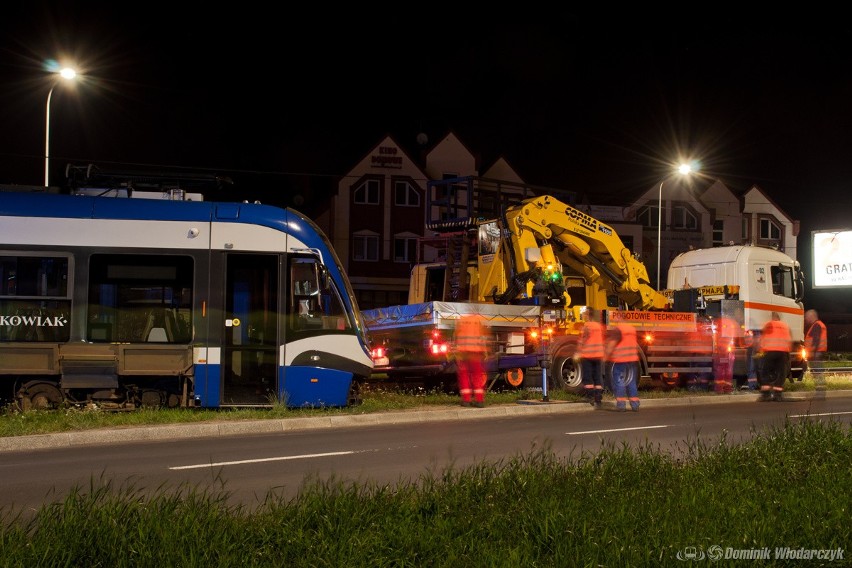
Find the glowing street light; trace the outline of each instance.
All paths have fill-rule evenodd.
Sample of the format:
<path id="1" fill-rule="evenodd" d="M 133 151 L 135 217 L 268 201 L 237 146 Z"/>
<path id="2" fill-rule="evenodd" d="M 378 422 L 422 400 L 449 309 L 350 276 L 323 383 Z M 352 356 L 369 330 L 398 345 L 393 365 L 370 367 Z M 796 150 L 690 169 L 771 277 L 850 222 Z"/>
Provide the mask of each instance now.
<path id="1" fill-rule="evenodd" d="M 53 91 L 58 81 L 56 81 L 51 87 L 47 97 L 46 110 L 45 152 L 44 179 L 44 184 L 46 188 L 49 187 L 49 150 L 50 128 L 50 103 Z M 67 81 L 73 81 L 77 76 L 77 71 L 70 67 L 65 67 L 58 71 L 58 76 Z"/>
<path id="2" fill-rule="evenodd" d="M 661 239 L 662 217 L 662 190 L 664 182 L 669 178 L 664 178 L 659 185 L 658 212 L 658 228 L 657 251 L 657 266 L 656 289 L 660 291 L 661 250 Z M 679 165 L 676 172 L 683 176 L 689 175 L 692 171 L 692 165 L 684 163 Z"/>

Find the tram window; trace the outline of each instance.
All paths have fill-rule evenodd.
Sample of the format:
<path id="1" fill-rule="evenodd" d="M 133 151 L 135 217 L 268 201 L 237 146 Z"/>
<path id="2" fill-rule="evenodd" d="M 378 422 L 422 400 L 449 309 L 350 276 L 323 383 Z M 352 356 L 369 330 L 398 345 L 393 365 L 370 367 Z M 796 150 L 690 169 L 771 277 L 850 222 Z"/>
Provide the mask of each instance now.
<path id="1" fill-rule="evenodd" d="M 5 256 L 0 258 L 0 281 L 2 285 L 0 296 L 66 297 L 68 280 L 68 258 L 63 257 Z"/>
<path id="2" fill-rule="evenodd" d="M 193 258 L 185 256 L 145 255 L 92 255 L 89 267 L 89 297 L 87 339 L 93 342 L 115 342 L 126 343 L 145 342 L 168 343 L 185 343 L 192 340 L 192 304 Z"/>
<path id="3" fill-rule="evenodd" d="M 331 279 L 327 277 L 322 266 L 313 258 L 292 258 L 290 268 L 290 277 L 291 289 L 288 305 L 289 320 L 296 331 L 322 330 L 327 331 L 341 331 L 351 329 L 351 323 L 348 318 L 338 291 Z"/>
<path id="4" fill-rule="evenodd" d="M 0 326 L 0 341 L 41 342 L 64 342 L 70 339 L 70 298 L 68 288 L 70 258 L 65 256 L 5 255 L 0 257 L 0 315 L 4 315 L 4 325 Z"/>

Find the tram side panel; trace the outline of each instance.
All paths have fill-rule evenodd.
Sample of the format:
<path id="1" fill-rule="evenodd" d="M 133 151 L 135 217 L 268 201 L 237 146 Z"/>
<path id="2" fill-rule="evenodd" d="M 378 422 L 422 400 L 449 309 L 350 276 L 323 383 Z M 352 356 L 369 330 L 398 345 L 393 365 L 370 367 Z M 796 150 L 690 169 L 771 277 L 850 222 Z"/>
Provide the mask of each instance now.
<path id="1" fill-rule="evenodd" d="M 194 204 L 172 204 L 176 209 L 137 203 L 128 209 L 126 200 L 70 198 L 59 204 L 47 197 L 46 206 L 34 205 L 32 213 L 3 214 L 0 242 L 0 395 L 25 407 L 48 408 L 68 403 L 123 409 L 145 406 L 248 406 L 284 402 L 291 406 L 346 405 L 354 379 L 368 376 L 370 362 L 357 318 L 350 306 L 352 293 L 326 240 L 308 220 L 289 211 L 260 206 Z M 331 279 L 319 259 L 333 265 Z M 15 209 L 7 200 L 0 208 Z M 142 214 L 153 218 L 133 219 Z"/>
<path id="2" fill-rule="evenodd" d="M 17 401 L 23 407 L 53 407 L 64 403 L 85 404 L 94 403 L 107 408 L 132 408 L 141 404 L 175 406 L 187 400 L 193 363 L 192 346 L 193 321 L 190 313 L 196 266 L 201 261 L 206 267 L 207 246 L 200 255 L 198 250 L 164 250 L 164 244 L 178 229 L 173 222 L 130 221 L 78 218 L 10 217 L 3 224 L 16 225 L 19 242 L 6 244 L 0 254 L 4 287 L 0 294 L 0 374 L 3 378 L 3 398 Z M 145 234 L 158 234 L 152 244 Z M 50 243 L 64 240 L 65 247 Z M 4 242 L 11 240 L 4 229 Z"/>

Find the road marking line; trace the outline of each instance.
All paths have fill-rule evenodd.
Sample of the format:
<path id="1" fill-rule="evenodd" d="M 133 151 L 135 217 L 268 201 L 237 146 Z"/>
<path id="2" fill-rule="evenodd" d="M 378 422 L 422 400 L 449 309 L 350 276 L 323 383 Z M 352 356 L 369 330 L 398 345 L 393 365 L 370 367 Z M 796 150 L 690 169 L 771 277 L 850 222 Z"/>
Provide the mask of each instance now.
<path id="1" fill-rule="evenodd" d="M 634 427 L 626 428 L 612 429 L 598 430 L 575 432 L 566 432 L 566 435 L 580 435 L 591 434 L 608 433 L 617 432 L 638 430 L 649 429 L 666 428 L 672 425 L 656 425 L 654 426 Z"/>
<path id="2" fill-rule="evenodd" d="M 804 418 L 818 416 L 824 416 L 845 415 L 852 414 L 852 411 L 845 411 L 843 412 L 837 412 L 819 413 L 815 413 L 795 415 L 790 415 L 791 418 Z"/>
<path id="3" fill-rule="evenodd" d="M 200 468 L 247 464 L 276 461 L 291 460 L 344 455 L 355 454 L 355 451 L 343 451 L 341 452 L 334 452 L 315 454 L 310 454 L 257 459 L 221 462 L 169 467 L 168 470 L 179 470 L 196 469 Z"/>

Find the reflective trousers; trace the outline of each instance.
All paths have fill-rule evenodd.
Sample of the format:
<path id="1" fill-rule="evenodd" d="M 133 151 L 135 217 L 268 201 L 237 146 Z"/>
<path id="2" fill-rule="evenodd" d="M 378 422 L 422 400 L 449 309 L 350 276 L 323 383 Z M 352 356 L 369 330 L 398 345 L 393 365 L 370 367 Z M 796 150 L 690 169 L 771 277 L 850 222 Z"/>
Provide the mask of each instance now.
<path id="1" fill-rule="evenodd" d="M 638 385 L 638 364 L 634 362 L 628 362 L 626 363 L 614 363 L 612 370 L 613 387 L 616 400 L 616 408 L 620 410 L 625 409 L 628 400 L 632 409 L 635 410 L 639 408 Z"/>
<path id="2" fill-rule="evenodd" d="M 774 391 L 779 392 L 783 391 L 784 384 L 789 371 L 789 353 L 780 351 L 765 351 L 763 357 L 760 380 L 761 386 L 761 391 Z"/>
<path id="3" fill-rule="evenodd" d="M 460 395 L 462 402 L 471 402 L 471 397 L 476 402 L 484 402 L 484 398 L 486 378 L 482 361 L 482 354 L 478 353 L 459 353 L 456 358 L 458 386 Z"/>
<path id="4" fill-rule="evenodd" d="M 590 401 L 601 402 L 603 390 L 603 359 L 583 358 L 581 361 L 581 378 L 586 396 Z"/>

